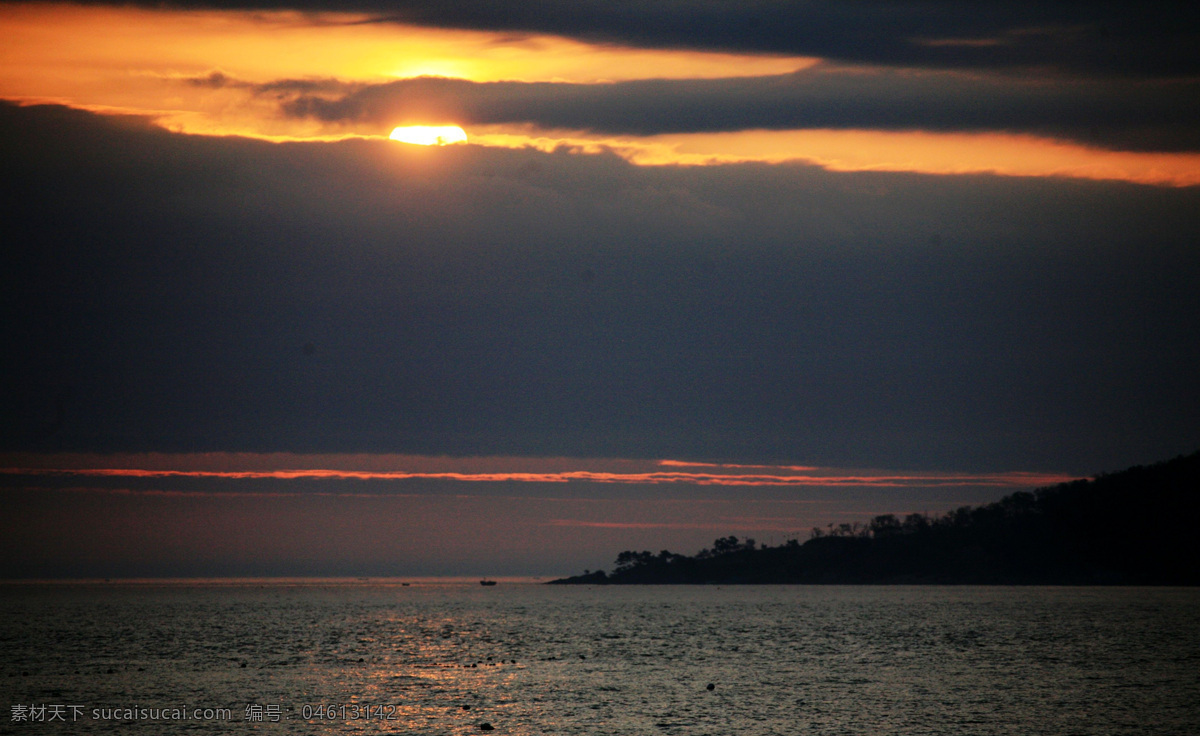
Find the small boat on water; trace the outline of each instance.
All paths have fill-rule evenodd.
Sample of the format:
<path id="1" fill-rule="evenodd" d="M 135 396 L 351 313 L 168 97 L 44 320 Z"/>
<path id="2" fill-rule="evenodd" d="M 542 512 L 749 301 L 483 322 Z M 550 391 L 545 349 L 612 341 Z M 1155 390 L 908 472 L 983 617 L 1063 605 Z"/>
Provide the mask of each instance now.
<path id="1" fill-rule="evenodd" d="M 484 579 L 480 581 L 480 586 L 494 586 L 497 584 L 495 580 Z"/>

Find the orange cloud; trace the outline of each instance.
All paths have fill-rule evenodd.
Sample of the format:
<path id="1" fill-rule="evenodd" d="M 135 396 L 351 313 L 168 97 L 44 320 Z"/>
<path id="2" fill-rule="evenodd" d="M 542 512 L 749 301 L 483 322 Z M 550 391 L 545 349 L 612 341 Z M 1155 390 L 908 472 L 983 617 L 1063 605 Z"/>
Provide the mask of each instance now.
<path id="1" fill-rule="evenodd" d="M 543 131 L 524 126 L 475 126 L 469 133 L 477 144 L 519 148 L 527 146 L 550 152 L 561 147 L 592 153 L 610 151 L 638 165 L 707 165 L 749 162 L 778 163 L 793 161 L 811 163 L 832 171 L 905 171 L 936 174 L 971 174 L 988 173 L 1009 176 L 1036 176 L 1128 181 L 1145 184 L 1175 186 L 1200 186 L 1200 154 L 1114 151 L 1033 136 L 998 133 L 940 133 L 920 131 L 844 130 L 759 130 L 643 136 L 600 136 L 577 131 Z"/>
<path id="2" fill-rule="evenodd" d="M 575 468 L 564 468 L 565 458 L 550 459 L 546 469 L 486 469 L 479 466 L 489 460 L 501 464 L 512 464 L 512 459 L 462 459 L 469 468 L 450 470 L 321 468 L 317 467 L 281 467 L 265 469 L 197 469 L 154 467 L 56 467 L 13 465 L 0 469 L 0 473 L 12 475 L 44 475 L 119 478 L 198 478 L 233 479 L 402 481 L 407 480 L 435 480 L 468 482 L 646 484 L 680 484 L 704 486 L 751 487 L 861 487 L 884 488 L 978 486 L 1024 488 L 1048 485 L 1073 479 L 1067 475 L 1013 472 L 986 474 L 943 473 L 897 473 L 878 471 L 848 473 L 834 469 L 820 469 L 807 466 L 782 466 L 699 463 L 679 461 L 578 460 Z M 589 464 L 624 466 L 624 472 L 579 468 Z M 652 467 L 704 467 L 709 472 L 651 469 Z M 522 465 L 537 466 L 538 459 L 519 459 Z M 180 465 L 196 462 L 192 456 L 181 456 Z M 411 458 L 413 465 L 422 465 L 422 458 Z M 441 464 L 454 463 L 453 459 L 441 458 Z M 161 465 L 161 457 L 155 457 L 154 464 Z M 764 472 L 741 472 L 748 469 Z"/>

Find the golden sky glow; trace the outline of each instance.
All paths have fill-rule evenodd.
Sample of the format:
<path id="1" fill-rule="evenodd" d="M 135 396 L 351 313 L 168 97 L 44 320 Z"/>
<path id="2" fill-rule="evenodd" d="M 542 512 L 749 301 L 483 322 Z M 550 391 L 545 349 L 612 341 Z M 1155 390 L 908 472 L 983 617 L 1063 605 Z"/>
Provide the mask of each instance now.
<path id="1" fill-rule="evenodd" d="M 217 71 L 248 82 L 263 83 L 281 79 L 334 78 L 346 81 L 377 81 L 420 76 L 446 76 L 481 82 L 502 80 L 588 82 L 632 80 L 651 72 L 656 78 L 721 77 L 736 69 L 739 75 L 780 74 L 811 65 L 815 60 L 790 57 L 648 50 L 593 46 L 562 38 L 408 27 L 394 24 L 360 23 L 360 16 L 326 14 L 311 16 L 290 12 L 151 11 L 139 9 L 42 5 L 0 6 L 0 70 L 0 97 L 34 101 L 54 101 L 92 109 L 112 108 L 167 116 L 190 132 L 220 132 L 267 136 L 277 134 L 279 126 L 246 118 L 230 107 L 231 94 L 189 87 L 180 81 Z M 207 129 L 196 131 L 200 116 L 211 118 Z M 311 134 L 302 127 L 291 135 L 305 137 Z"/>
<path id="2" fill-rule="evenodd" d="M 273 139 L 334 139 L 349 136 L 385 137 L 390 131 L 369 125 L 336 126 L 280 116 L 274 103 L 240 88 L 217 88 L 185 83 L 216 71 L 247 83 L 323 78 L 352 82 L 374 82 L 425 75 L 456 77 L 479 82 L 506 80 L 588 83 L 649 78 L 675 79 L 782 74 L 812 66 L 819 60 L 798 57 L 621 48 L 547 36 L 421 28 L 383 23 L 362 23 L 359 16 L 284 12 L 171 11 L 33 4 L 3 6 L 0 11 L 0 97 L 27 102 L 55 102 L 97 111 L 148 114 L 169 130 L 214 135 L 236 134 Z M 752 131 L 695 134 L 615 137 L 494 124 L 466 131 L 478 145 L 552 149 L 564 145 L 589 150 L 608 149 L 640 165 L 806 160 L 833 170 L 876 170 L 945 173 L 992 172 L 1009 175 L 1064 176 L 1175 185 L 1200 184 L 1200 155 L 1104 151 L 1030 136 L 855 130 Z"/>
<path id="3" fill-rule="evenodd" d="M 405 126 L 394 128 L 389 137 L 391 140 L 418 145 L 445 145 L 467 143 L 467 137 L 462 128 L 457 126 Z"/>
<path id="4" fill-rule="evenodd" d="M 78 94 L 95 85 L 97 93 L 113 93 L 98 86 L 144 75 L 163 77 L 200 75 L 216 69 L 253 82 L 313 77 L 367 80 L 424 76 L 447 76 L 481 82 L 503 80 L 591 82 L 646 78 L 718 78 L 735 68 L 739 76 L 787 73 L 814 64 L 816 60 L 796 57 L 637 49 L 591 45 L 559 37 L 438 29 L 382 23 L 362 23 L 362 16 L 339 14 L 306 15 L 294 12 L 157 11 L 145 9 L 32 4 L 0 7 L 0 31 L 5 39 L 0 58 L 5 70 L 3 96 Z M 50 90 L 28 90 L 30 83 L 54 87 Z"/>

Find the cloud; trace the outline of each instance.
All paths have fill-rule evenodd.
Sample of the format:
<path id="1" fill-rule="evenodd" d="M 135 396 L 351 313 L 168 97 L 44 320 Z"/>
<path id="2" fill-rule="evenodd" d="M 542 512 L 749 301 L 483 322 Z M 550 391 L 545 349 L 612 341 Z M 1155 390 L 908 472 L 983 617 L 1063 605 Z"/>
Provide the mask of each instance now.
<path id="1" fill-rule="evenodd" d="M 422 0 L 201 0 L 183 0 L 170 6 L 228 9 L 293 9 L 308 12 L 341 12 L 363 14 L 353 22 L 395 22 L 439 27 L 562 35 L 591 41 L 649 47 L 794 54 L 854 63 L 946 69 L 1051 70 L 1086 76 L 1193 77 L 1200 71 L 1200 58 L 1194 52 L 1200 28 L 1196 10 L 1171 2 L 1044 3 L 1031 1 L 983 0 L 959 3 L 931 0 L 896 3 L 889 0 L 792 2 L 788 0 L 689 2 L 666 0 L 580 0 L 576 2 L 471 0 L 451 3 Z"/>
<path id="2" fill-rule="evenodd" d="M 432 150 L 368 140 L 288 144 L 170 134 L 137 119 L 105 118 L 61 107 L 0 107 L 4 254 L 0 258 L 0 338 L 4 343 L 0 443 L 7 450 L 341 452 L 695 459 L 710 462 L 1092 473 L 1187 451 L 1197 446 L 1200 255 L 1195 248 L 1200 191 L 1069 180 L 831 172 L 808 166 L 636 167 L 614 156 L 461 146 Z"/>
<path id="3" fill-rule="evenodd" d="M 1125 79 L 1087 81 L 1049 77 L 978 76 L 954 72 L 924 72 L 818 66 L 786 75 L 696 80 L 651 79 L 599 84 L 500 82 L 480 83 L 457 79 L 423 77 L 376 84 L 350 83 L 341 85 L 334 80 L 281 80 L 253 87 L 259 95 L 275 98 L 286 116 L 344 124 L 368 124 L 382 130 L 405 123 L 450 122 L 462 125 L 529 124 L 546 129 L 584 130 L 604 134 L 647 136 L 669 133 L 705 133 L 742 130 L 835 129 L 917 130 L 943 132 L 1002 132 L 1042 136 L 1118 150 L 1143 151 L 1200 151 L 1200 85 L 1193 79 L 1153 82 Z M 237 81 L 209 75 L 192 83 L 232 85 Z"/>
<path id="4" fill-rule="evenodd" d="M 716 472 L 707 473 L 674 471 L 611 472 L 581 469 L 533 472 L 494 471 L 490 472 L 436 472 L 409 470 L 354 470 L 319 468 L 260 470 L 200 470 L 121 468 L 62 468 L 48 469 L 13 467 L 0 469 L 0 476 L 48 476 L 56 478 L 140 479 L 199 479 L 236 480 L 395 481 L 424 480 L 476 483 L 581 483 L 654 485 L 667 484 L 685 484 L 691 486 L 825 488 L 880 488 L 986 486 L 1026 488 L 1064 482 L 1073 478 L 1062 475 L 1019 473 L 987 474 L 908 474 L 870 473 L 842 474 L 833 472 L 797 474 L 788 466 L 756 466 L 767 472 L 752 473 Z M 657 464 L 671 466 L 671 460 Z"/>

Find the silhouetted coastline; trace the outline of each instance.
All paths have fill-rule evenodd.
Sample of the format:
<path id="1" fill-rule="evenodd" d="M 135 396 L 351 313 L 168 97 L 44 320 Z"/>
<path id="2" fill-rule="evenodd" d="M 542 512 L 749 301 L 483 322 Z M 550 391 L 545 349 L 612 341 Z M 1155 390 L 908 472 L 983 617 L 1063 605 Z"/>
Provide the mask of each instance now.
<path id="1" fill-rule="evenodd" d="M 1200 585 L 1200 494 L 1200 451 L 1172 460 L 1008 496 L 990 505 L 960 508 L 937 518 L 913 513 L 901 519 L 891 515 L 877 516 L 868 523 L 845 524 L 826 530 L 814 529 L 808 542 L 768 546 L 731 536 L 716 540 L 712 546 L 691 557 L 670 552 L 620 552 L 613 572 L 598 571 L 556 580 L 549 584 L 913 584 Z"/>

